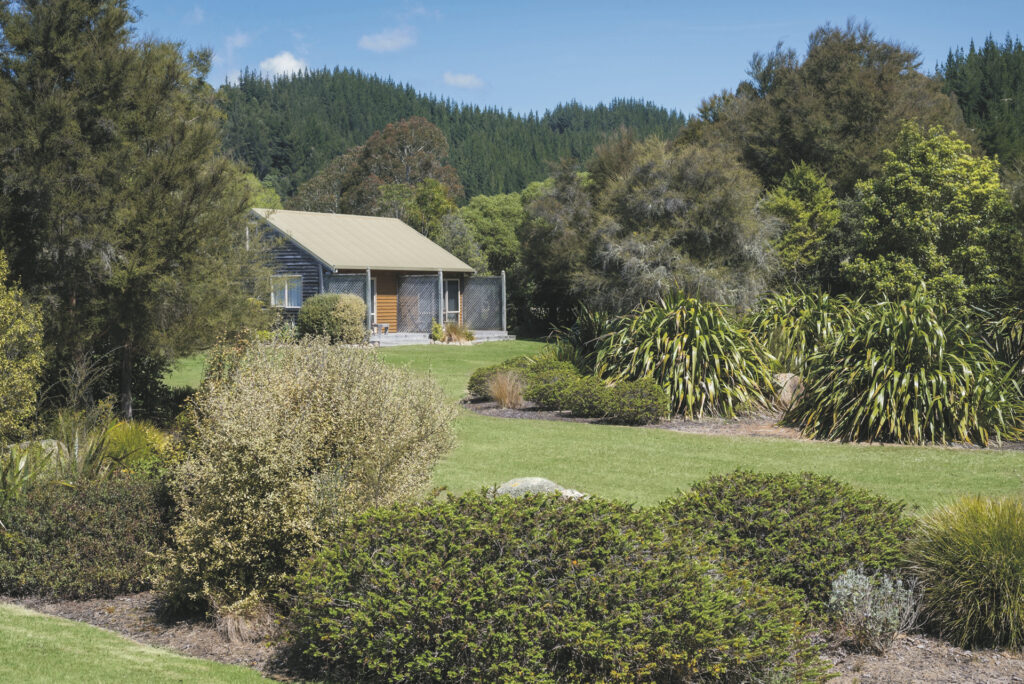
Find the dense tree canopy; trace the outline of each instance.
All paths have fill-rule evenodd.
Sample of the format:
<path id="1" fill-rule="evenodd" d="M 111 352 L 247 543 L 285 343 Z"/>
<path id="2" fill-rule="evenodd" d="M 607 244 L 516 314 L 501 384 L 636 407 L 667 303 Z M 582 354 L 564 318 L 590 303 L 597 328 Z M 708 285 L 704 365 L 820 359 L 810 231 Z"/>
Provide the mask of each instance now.
<path id="1" fill-rule="evenodd" d="M 939 124 L 964 136 L 966 127 L 954 98 L 942 92 L 940 83 L 919 72 L 919 52 L 903 45 L 878 39 L 867 24 L 849 24 L 844 28 L 826 25 L 811 33 L 805 57 L 801 60 L 795 52 L 780 45 L 769 54 L 754 54 L 749 71 L 750 79 L 740 85 L 734 93 L 719 96 L 702 107 L 702 121 L 685 135 L 713 135 L 739 147 L 744 160 L 768 188 L 776 185 L 795 163 L 805 162 L 826 175 L 841 196 L 851 192 L 856 182 L 877 172 L 883 160 L 883 149 L 891 148 L 904 121 L 916 120 L 926 127 Z"/>
<path id="2" fill-rule="evenodd" d="M 939 70 L 946 91 L 955 95 L 968 125 L 976 132 L 988 154 L 997 155 L 1004 166 L 1011 166 L 1024 161 L 1024 47 L 1019 39 L 1013 40 L 1008 36 L 1002 44 L 996 43 L 990 35 L 978 50 L 972 41 L 966 53 L 962 48 L 950 52 L 945 63 Z"/>
<path id="3" fill-rule="evenodd" d="M 8 252 L 12 270 L 31 297 L 42 305 L 52 380 L 76 358 L 118 358 L 119 390 L 125 414 L 132 415 L 133 388 L 146 361 L 167 359 L 211 343 L 215 335 L 252 319 L 259 311 L 249 289 L 261 270 L 262 254 L 244 248 L 245 219 L 251 198 L 238 166 L 220 155 L 220 117 L 211 88 L 202 81 L 211 61 L 208 52 L 183 57 L 176 44 L 136 38 L 131 27 L 135 16 L 125 0 L 28 0 L 16 3 L 0 2 L 0 240 Z"/>
<path id="4" fill-rule="evenodd" d="M 984 157 L 974 157 L 968 144 L 937 127 L 926 132 L 913 123 L 905 124 L 893 151 L 887 151 L 879 176 L 857 184 L 857 197 L 849 219 L 855 230 L 852 259 L 841 268 L 854 290 L 904 299 L 923 281 L 931 292 L 954 304 L 990 305 L 1003 297 L 1015 275 L 1007 266 L 1002 249 L 1014 231 L 1009 222 L 1011 206 L 1007 192 L 1000 184 L 997 161 Z"/>
<path id="5" fill-rule="evenodd" d="M 514 115 L 510 112 L 457 103 L 421 94 L 411 87 L 352 70 L 336 68 L 310 71 L 270 80 L 255 72 L 244 71 L 237 83 L 221 86 L 226 114 L 225 146 L 252 167 L 259 179 L 270 179 L 282 197 L 290 194 L 331 160 L 363 142 L 390 123 L 411 117 L 422 117 L 439 127 L 452 146 L 450 158 L 469 195 L 515 192 L 550 173 L 550 164 L 564 157 L 586 158 L 605 134 L 625 125 L 645 135 L 673 136 L 684 121 L 683 116 L 646 102 L 622 99 L 590 108 L 571 101 L 543 114 Z"/>

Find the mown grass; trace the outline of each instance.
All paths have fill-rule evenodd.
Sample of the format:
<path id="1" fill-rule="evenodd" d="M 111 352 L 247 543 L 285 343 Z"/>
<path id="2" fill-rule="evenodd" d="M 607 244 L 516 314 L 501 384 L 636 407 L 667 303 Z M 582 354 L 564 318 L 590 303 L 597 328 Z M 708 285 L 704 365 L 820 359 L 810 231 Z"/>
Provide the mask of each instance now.
<path id="1" fill-rule="evenodd" d="M 237 683 L 269 681 L 253 670 L 183 656 L 132 642 L 111 632 L 84 624 L 44 615 L 15 606 L 0 605 L 0 682 L 128 683 L 145 682 L 150 683 L 211 682 Z"/>
<path id="2" fill-rule="evenodd" d="M 742 468 L 769 471 L 811 471 L 828 475 L 875 492 L 926 509 L 964 494 L 1002 495 L 1020 492 L 1024 483 L 1024 453 L 1017 451 L 843 444 L 801 440 L 685 434 L 656 429 L 494 418 L 463 411 L 457 422 L 459 445 L 435 470 L 435 483 L 457 493 L 499 483 L 515 477 L 540 476 L 582 491 L 646 505 L 653 504 L 707 476 Z M 380 352 L 386 360 L 435 376 L 450 397 L 462 396 L 471 370 L 515 355 L 534 353 L 543 347 L 537 342 L 486 343 L 470 347 L 426 346 L 386 348 Z"/>
<path id="3" fill-rule="evenodd" d="M 541 476 L 582 491 L 646 505 L 653 504 L 707 476 L 742 468 L 769 471 L 811 471 L 832 476 L 876 493 L 927 509 L 965 494 L 1000 495 L 1019 493 L 1024 487 L 1024 452 L 1016 451 L 930 447 L 872 446 L 801 440 L 685 434 L 656 429 L 494 418 L 463 411 L 457 421 L 459 444 L 435 469 L 434 483 L 455 492 L 473 490 L 523 476 Z M 432 376 L 453 400 L 464 395 L 467 379 L 474 369 L 517 355 L 538 353 L 545 346 L 540 342 L 516 341 L 464 346 L 425 345 L 387 348 L 379 352 L 385 360 Z M 179 380 L 191 373 L 197 385 L 203 364 L 192 356 L 174 370 L 171 377 Z"/>

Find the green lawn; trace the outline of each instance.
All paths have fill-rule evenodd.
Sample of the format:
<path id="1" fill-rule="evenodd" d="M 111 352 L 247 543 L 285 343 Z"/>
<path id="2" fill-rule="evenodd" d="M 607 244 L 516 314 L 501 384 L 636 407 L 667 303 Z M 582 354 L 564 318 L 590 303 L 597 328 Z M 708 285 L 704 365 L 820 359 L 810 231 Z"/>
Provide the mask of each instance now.
<path id="1" fill-rule="evenodd" d="M 146 683 L 214 682 L 237 683 L 269 681 L 253 670 L 183 656 L 135 643 L 108 631 L 77 622 L 47 616 L 14 606 L 0 605 L 0 681 L 24 683 L 35 682 Z"/>
<path id="2" fill-rule="evenodd" d="M 559 422 L 491 418 L 463 411 L 457 423 L 459 445 L 436 469 L 434 482 L 458 493 L 522 476 L 542 476 L 574 489 L 647 505 L 657 502 L 704 477 L 741 467 L 769 471 L 812 470 L 924 508 L 969 492 L 995 495 L 1019 492 L 1024 482 L 1024 453 L 1017 451 L 977 450 L 930 447 L 868 446 L 779 439 L 692 435 L 652 429 Z M 434 376 L 451 397 L 462 396 L 471 370 L 517 354 L 536 352 L 541 344 L 520 341 L 463 347 L 432 346 L 388 348 L 380 352 L 385 359 Z"/>
<path id="3" fill-rule="evenodd" d="M 435 483 L 458 493 L 524 476 L 541 476 L 582 491 L 649 506 L 711 474 L 725 472 L 741 467 L 769 471 L 813 470 L 925 508 L 969 492 L 996 495 L 1020 492 L 1024 483 L 1024 452 L 923 447 L 846 445 L 796 440 L 693 435 L 660 430 L 571 423 L 490 418 L 462 410 L 457 423 L 459 445 L 435 470 Z M 542 342 L 516 341 L 464 346 L 424 345 L 381 349 L 379 353 L 388 361 L 433 376 L 452 399 L 463 396 L 467 379 L 474 369 L 519 354 L 532 354 L 543 348 Z M 190 357 L 174 368 L 169 378 L 183 384 L 197 384 L 202 370 L 202 357 Z"/>

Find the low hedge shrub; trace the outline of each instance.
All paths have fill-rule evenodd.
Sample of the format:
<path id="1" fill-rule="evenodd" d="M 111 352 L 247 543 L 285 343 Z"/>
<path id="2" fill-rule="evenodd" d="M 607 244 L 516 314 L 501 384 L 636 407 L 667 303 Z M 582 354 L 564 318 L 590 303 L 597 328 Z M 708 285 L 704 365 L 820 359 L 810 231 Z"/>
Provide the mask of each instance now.
<path id="1" fill-rule="evenodd" d="M 468 393 L 479 398 L 491 399 L 488 387 L 492 376 L 499 371 L 523 371 L 534 363 L 533 358 L 526 356 L 519 356 L 506 360 L 499 364 L 477 368 L 470 376 L 467 386 Z"/>
<path id="2" fill-rule="evenodd" d="M 998 646 L 1019 649 L 1024 647 L 1024 502 L 1019 498 L 992 499 L 980 497 L 967 497 L 933 511 L 922 519 L 919 530 L 910 543 L 908 553 L 909 569 L 922 582 L 925 619 L 928 625 L 945 638 L 960 646 Z"/>
<path id="3" fill-rule="evenodd" d="M 761 473 L 739 470 L 730 474 L 713 476 L 694 485 L 692 490 L 664 503 L 660 511 L 685 534 L 707 532 L 725 556 L 747 564 L 754 575 L 776 585 L 801 590 L 817 611 L 823 611 L 829 599 L 832 581 L 848 568 L 860 568 L 865 572 L 894 574 L 901 561 L 904 546 L 912 530 L 912 523 L 903 516 L 904 504 L 893 502 L 825 476 L 808 473 Z"/>
<path id="4" fill-rule="evenodd" d="M 643 378 L 635 381 L 621 381 L 612 387 L 607 400 L 607 418 L 614 422 L 633 425 L 651 424 L 669 416 L 670 411 L 668 394 L 661 385 L 652 378 Z"/>
<path id="5" fill-rule="evenodd" d="M 608 415 L 611 408 L 611 401 L 612 389 L 600 379 L 592 375 L 585 376 L 569 376 L 563 383 L 562 387 L 554 389 L 552 395 L 558 398 L 553 400 L 558 403 L 557 410 L 567 410 L 574 416 L 584 418 L 602 418 Z"/>
<path id="6" fill-rule="evenodd" d="M 796 593 L 747 580 L 719 565 L 695 544 L 666 536 L 654 516 L 626 505 L 593 499 L 568 501 L 557 496 L 497 497 L 477 493 L 435 503 L 371 510 L 349 521 L 332 545 L 302 564 L 295 579 L 288 631 L 299 660 L 314 674 L 343 681 L 529 681 L 533 682 L 806 680 L 821 675 L 815 648 L 809 641 L 804 611 Z"/>
<path id="7" fill-rule="evenodd" d="M 115 474 L 108 478 L 85 481 L 72 485 L 61 482 L 39 483 L 28 488 L 17 497 L 4 501 L 0 508 L 0 593 L 12 595 L 34 595 L 63 599 L 106 598 L 147 589 L 155 569 L 154 560 L 164 547 L 167 536 L 167 501 L 162 485 L 154 478 Z"/>

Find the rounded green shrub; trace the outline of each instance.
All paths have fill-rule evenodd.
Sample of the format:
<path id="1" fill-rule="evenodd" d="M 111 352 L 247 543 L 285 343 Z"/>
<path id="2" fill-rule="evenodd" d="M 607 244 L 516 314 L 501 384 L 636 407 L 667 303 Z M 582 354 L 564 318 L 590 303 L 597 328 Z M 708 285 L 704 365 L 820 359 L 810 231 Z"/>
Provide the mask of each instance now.
<path id="1" fill-rule="evenodd" d="M 335 315 L 338 321 L 338 335 L 335 341 L 347 344 L 364 344 L 368 338 L 368 332 L 366 324 L 367 317 L 366 304 L 360 297 L 350 294 L 341 294 L 335 307 Z"/>
<path id="2" fill-rule="evenodd" d="M 1018 497 L 995 499 L 974 496 L 938 508 L 922 518 L 918 531 L 908 546 L 908 568 L 921 581 L 926 622 L 943 637 L 962 647 L 975 646 L 997 646 L 1021 649 L 1024 645 L 1024 502 Z"/>
<path id="3" fill-rule="evenodd" d="M 542 409 L 551 411 L 566 410 L 567 406 L 567 393 L 575 388 L 580 377 L 579 372 L 572 363 L 552 359 L 546 359 L 536 363 L 523 371 L 525 386 L 524 397 Z"/>
<path id="4" fill-rule="evenodd" d="M 569 377 L 558 395 L 561 403 L 557 409 L 570 411 L 573 416 L 584 418 L 602 418 L 608 415 L 610 408 L 612 389 L 602 380 L 592 375 Z"/>
<path id="5" fill-rule="evenodd" d="M 746 564 L 754 575 L 776 585 L 801 590 L 816 609 L 821 610 L 828 601 L 832 580 L 849 568 L 893 574 L 902 557 L 903 546 L 912 529 L 911 522 L 903 517 L 904 504 L 889 501 L 831 478 L 811 473 L 761 473 L 739 470 L 729 474 L 713 476 L 694 485 L 692 490 L 664 503 L 659 511 L 684 534 L 708 533 L 726 557 Z"/>
<path id="6" fill-rule="evenodd" d="M 872 441 L 910 443 L 970 442 L 985 446 L 993 439 L 1012 439 L 1022 434 L 1024 423 L 1024 400 L 1014 371 L 996 358 L 964 318 L 929 297 L 925 291 L 918 291 L 912 299 L 898 302 L 885 301 L 866 307 L 844 327 L 839 329 L 806 360 L 802 390 L 785 413 L 784 422 L 799 427 L 807 437 L 851 441 Z"/>
<path id="7" fill-rule="evenodd" d="M 578 682 L 807 680 L 821 673 L 815 647 L 810 645 L 804 612 L 795 593 L 755 583 L 720 565 L 694 544 L 666 536 L 654 516 L 625 505 L 597 500 L 566 500 L 558 496 L 494 497 L 488 494 L 470 494 L 444 502 L 377 509 L 352 519 L 329 547 L 301 566 L 294 583 L 289 629 L 292 645 L 311 671 L 334 680 L 360 682 L 409 681 L 477 682 L 484 681 Z"/>
<path id="8" fill-rule="evenodd" d="M 641 425 L 654 423 L 669 415 L 669 398 L 663 387 L 651 378 L 642 378 L 635 381 L 621 381 L 610 388 L 606 401 L 606 417 L 609 421 L 631 425 Z"/>
<path id="9" fill-rule="evenodd" d="M 748 331 L 736 326 L 721 306 L 681 296 L 676 296 L 665 300 L 643 305 L 621 319 L 599 352 L 598 371 L 601 376 L 615 380 L 651 377 L 668 391 L 673 412 L 692 418 L 714 415 L 733 416 L 737 413 L 770 409 L 774 399 L 774 390 L 769 357 Z"/>
<path id="10" fill-rule="evenodd" d="M 467 390 L 469 394 L 479 398 L 489 398 L 488 387 L 492 376 L 499 371 L 524 371 L 536 362 L 533 358 L 526 356 L 521 356 L 508 359 L 498 364 L 479 368 L 471 373 L 467 386 Z"/>
<path id="11" fill-rule="evenodd" d="M 325 535 L 349 516 L 369 507 L 385 505 L 421 495 L 428 486 L 434 464 L 454 443 L 453 423 L 456 409 L 432 380 L 386 363 L 370 350 L 332 345 L 320 337 L 293 344 L 257 343 L 213 355 L 209 373 L 194 398 L 178 464 L 172 474 L 170 486 L 177 512 L 173 541 L 161 587 L 174 608 L 231 610 L 232 605 L 257 603 L 275 594 L 283 579 L 293 574 L 297 561 L 316 551 Z"/>
<path id="12" fill-rule="evenodd" d="M 72 485 L 62 482 L 42 482 L 29 487 L 19 496 L 5 500 L 0 506 L 0 594 L 41 596 L 64 599 L 106 598 L 147 589 L 156 567 L 154 560 L 163 549 L 168 535 L 167 501 L 162 484 L 150 477 L 115 475 L 108 478 L 83 481 Z"/>
<path id="13" fill-rule="evenodd" d="M 326 336 L 333 342 L 341 342 L 347 344 L 361 344 L 367 340 L 366 317 L 366 305 L 360 297 L 350 294 L 318 294 L 304 301 L 297 315 L 296 326 L 297 332 L 302 336 Z"/>

